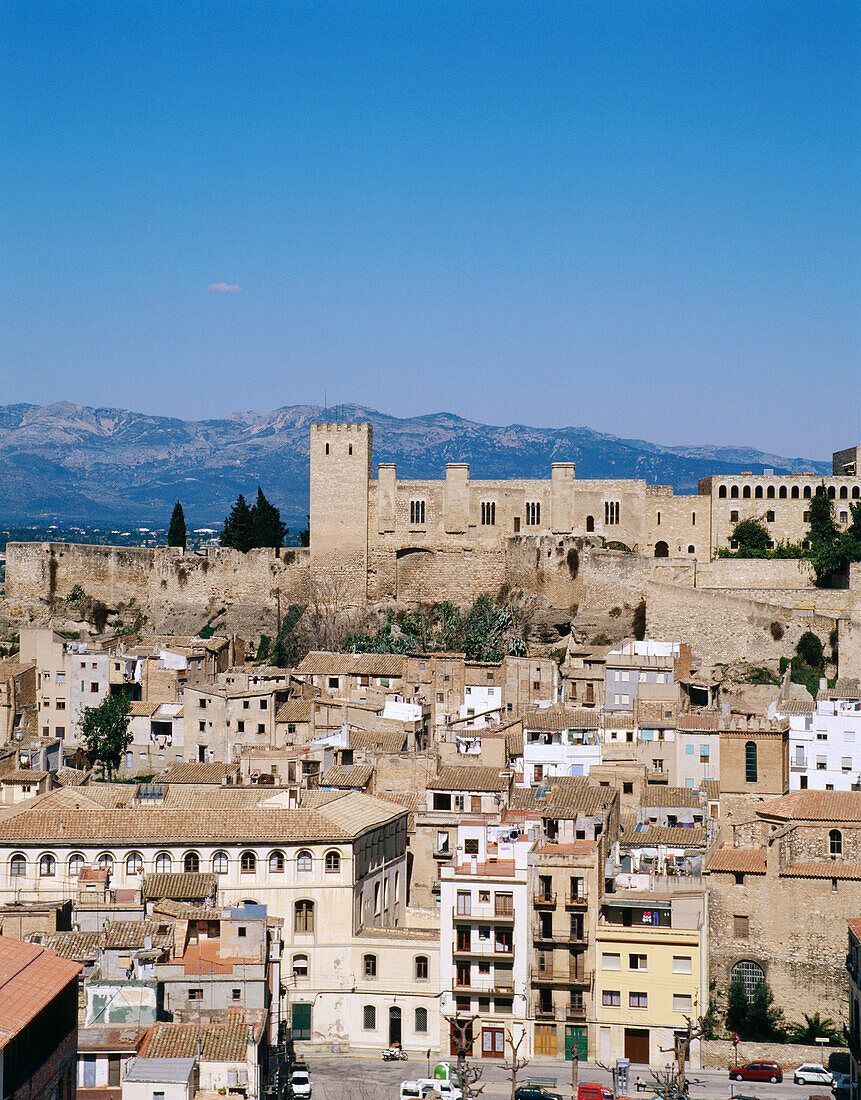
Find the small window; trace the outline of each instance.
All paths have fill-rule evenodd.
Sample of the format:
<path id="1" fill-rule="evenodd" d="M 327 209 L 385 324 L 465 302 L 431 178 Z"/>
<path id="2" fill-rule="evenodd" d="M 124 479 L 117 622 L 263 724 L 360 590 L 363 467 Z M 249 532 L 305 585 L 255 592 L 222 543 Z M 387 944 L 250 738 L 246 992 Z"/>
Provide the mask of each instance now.
<path id="1" fill-rule="evenodd" d="M 376 1029 L 376 1010 L 374 1005 L 365 1005 L 363 1009 L 363 1029 L 365 1030 L 372 1031 Z"/>
<path id="2" fill-rule="evenodd" d="M 423 1007 L 417 1007 L 415 1010 L 415 1016 L 414 1029 L 416 1033 L 426 1033 L 428 1030 L 428 1018 L 427 1009 Z"/>
<path id="3" fill-rule="evenodd" d="M 757 763 L 757 748 L 756 743 L 752 741 L 747 741 L 745 747 L 745 775 L 747 783 L 756 783 L 758 778 Z"/>
<path id="4" fill-rule="evenodd" d="M 172 862 L 171 857 L 167 852 L 163 852 L 156 855 L 155 866 L 156 873 L 170 873 Z"/>
<path id="5" fill-rule="evenodd" d="M 188 987 L 188 1001 L 203 1001 L 203 987 Z"/>
<path id="6" fill-rule="evenodd" d="M 294 912 L 294 931 L 298 933 L 309 933 L 314 931 L 314 905 L 313 901 L 307 900 L 302 900 L 295 903 Z"/>
<path id="7" fill-rule="evenodd" d="M 297 869 L 298 873 L 302 874 L 311 873 L 313 865 L 311 852 L 307 850 L 301 850 L 297 856 Z"/>
<path id="8" fill-rule="evenodd" d="M 341 859 L 340 854 L 337 850 L 332 850 L 327 852 L 325 858 L 325 869 L 326 873 L 337 873 L 340 871 Z"/>
<path id="9" fill-rule="evenodd" d="M 309 971 L 309 967 L 308 956 L 304 954 L 298 954 L 293 956 L 292 968 L 294 977 L 299 978 L 307 978 Z"/>
<path id="10" fill-rule="evenodd" d="M 479 855 L 479 842 L 477 838 L 467 838 L 464 842 L 464 851 L 466 855 Z"/>
<path id="11" fill-rule="evenodd" d="M 766 513 L 766 522 L 771 523 L 775 522 L 775 512 L 772 510 L 768 510 Z"/>
<path id="12" fill-rule="evenodd" d="M 412 500 L 410 503 L 410 524 L 413 526 L 421 526 L 425 524 L 425 500 Z"/>
<path id="13" fill-rule="evenodd" d="M 832 857 L 842 855 L 842 835 L 840 830 L 834 829 L 829 832 L 829 853 Z"/>
<path id="14" fill-rule="evenodd" d="M 241 1001 L 242 995 L 241 988 L 232 988 L 231 997 L 232 1001 L 237 1002 Z"/>
<path id="15" fill-rule="evenodd" d="M 679 974 L 692 974 L 692 956 L 673 956 L 672 972 Z"/>
<path id="16" fill-rule="evenodd" d="M 39 861 L 39 873 L 40 877 L 54 877 L 56 873 L 56 861 L 53 855 L 49 854 L 44 854 Z"/>
<path id="17" fill-rule="evenodd" d="M 275 850 L 269 854 L 269 869 L 270 873 L 281 873 L 284 871 L 285 863 L 283 851 Z"/>
<path id="18" fill-rule="evenodd" d="M 228 859 L 227 854 L 223 851 L 219 851 L 214 854 L 212 858 L 212 868 L 214 874 L 221 875 L 225 875 L 228 871 Z"/>
<path id="19" fill-rule="evenodd" d="M 69 857 L 68 866 L 68 872 L 70 877 L 79 877 L 85 863 L 83 855 L 75 853 Z"/>
<path id="20" fill-rule="evenodd" d="M 672 1010 L 676 1013 L 690 1014 L 692 1011 L 692 996 L 689 994 L 673 994 L 672 1003 Z"/>
<path id="21" fill-rule="evenodd" d="M 237 934 L 238 938 L 247 938 L 247 926 L 239 926 L 237 930 Z"/>
<path id="22" fill-rule="evenodd" d="M 183 869 L 185 873 L 198 873 L 200 869 L 200 861 L 198 853 L 193 851 L 191 851 L 187 853 L 186 852 L 183 863 Z"/>
<path id="23" fill-rule="evenodd" d="M 648 997 L 646 992 L 635 992 L 633 991 L 629 993 L 629 1007 L 646 1009 L 648 1006 Z"/>
<path id="24" fill-rule="evenodd" d="M 735 915 L 733 919 L 734 939 L 749 939 L 749 917 L 745 915 Z"/>
<path id="25" fill-rule="evenodd" d="M 415 960 L 415 976 L 416 980 L 427 980 L 429 975 L 428 956 L 418 955 Z"/>
<path id="26" fill-rule="evenodd" d="M 495 502 L 481 502 L 481 526 L 491 526 L 495 525 Z"/>
<path id="27" fill-rule="evenodd" d="M 23 854 L 17 853 L 10 858 L 10 875 L 15 876 L 22 876 L 26 875 L 26 858 Z"/>
<path id="28" fill-rule="evenodd" d="M 366 954 L 363 958 L 363 972 L 365 978 L 376 978 L 377 974 L 377 957 L 372 954 Z"/>
<path id="29" fill-rule="evenodd" d="M 126 858 L 126 873 L 129 875 L 136 875 L 142 873 L 144 864 L 141 853 L 135 851 L 128 854 Z"/>
<path id="30" fill-rule="evenodd" d="M 631 953 L 629 956 L 629 969 L 634 970 L 639 970 L 644 971 L 648 969 L 647 962 L 647 956 L 643 954 Z"/>
<path id="31" fill-rule="evenodd" d="M 254 852 L 250 851 L 245 851 L 241 854 L 240 861 L 240 871 L 243 873 L 254 873 L 256 870 L 256 856 Z"/>
<path id="32" fill-rule="evenodd" d="M 604 990 L 602 993 L 602 1005 L 606 1007 L 620 1007 L 621 1001 L 621 996 L 620 991 L 614 990 Z"/>
<path id="33" fill-rule="evenodd" d="M 602 953 L 601 960 L 601 967 L 605 970 L 621 970 L 621 955 L 618 953 Z"/>

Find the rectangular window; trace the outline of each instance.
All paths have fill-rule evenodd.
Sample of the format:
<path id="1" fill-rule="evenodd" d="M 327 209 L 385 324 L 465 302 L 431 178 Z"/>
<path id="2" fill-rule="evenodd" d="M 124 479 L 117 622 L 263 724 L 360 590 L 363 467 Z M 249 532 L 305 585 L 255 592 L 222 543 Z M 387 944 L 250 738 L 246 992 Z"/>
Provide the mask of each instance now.
<path id="1" fill-rule="evenodd" d="M 606 1007 L 620 1007 L 621 1001 L 621 996 L 620 991 L 603 990 L 602 993 L 602 1005 Z"/>
<path id="2" fill-rule="evenodd" d="M 694 745 L 690 744 L 685 746 L 685 751 L 686 755 L 694 756 L 695 749 Z"/>
<path id="3" fill-rule="evenodd" d="M 601 967 L 605 970 L 621 970 L 621 955 L 618 953 L 602 953 L 601 960 Z"/>
<path id="4" fill-rule="evenodd" d="M 692 996 L 687 994 L 673 994 L 672 1003 L 673 1012 L 689 1014 L 692 1012 Z"/>
<path id="5" fill-rule="evenodd" d="M 629 969 L 634 970 L 639 970 L 643 971 L 647 970 L 647 956 L 643 954 L 630 953 L 629 956 Z"/>
<path id="6" fill-rule="evenodd" d="M 672 972 L 682 974 L 692 974 L 692 957 L 688 956 L 673 956 Z"/>
<path id="7" fill-rule="evenodd" d="M 632 992 L 629 993 L 629 1008 L 642 1008 L 644 1009 L 648 1007 L 648 997 L 646 992 Z"/>
<path id="8" fill-rule="evenodd" d="M 188 990 L 188 1001 L 203 1001 L 203 987 L 190 987 Z"/>
<path id="9" fill-rule="evenodd" d="M 733 918 L 734 938 L 747 940 L 749 936 L 749 918 L 745 915 L 736 915 Z"/>

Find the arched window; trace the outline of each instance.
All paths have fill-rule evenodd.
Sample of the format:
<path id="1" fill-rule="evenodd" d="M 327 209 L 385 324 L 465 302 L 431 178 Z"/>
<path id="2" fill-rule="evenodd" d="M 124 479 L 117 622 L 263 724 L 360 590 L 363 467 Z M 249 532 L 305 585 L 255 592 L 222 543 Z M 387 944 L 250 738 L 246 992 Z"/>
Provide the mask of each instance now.
<path id="1" fill-rule="evenodd" d="M 751 496 L 751 487 L 748 485 L 744 485 L 742 492 L 742 497 L 748 500 Z"/>
<path id="2" fill-rule="evenodd" d="M 620 509 L 619 501 L 605 501 L 605 525 L 616 525 L 619 523 Z"/>
<path id="3" fill-rule="evenodd" d="M 775 489 L 773 485 L 769 485 L 767 488 L 766 495 L 767 499 L 775 499 Z"/>
<path id="4" fill-rule="evenodd" d="M 739 490 L 737 485 L 732 485 L 730 492 L 730 497 L 734 499 L 739 498 Z"/>
<path id="5" fill-rule="evenodd" d="M 719 498 L 724 499 L 727 495 L 727 486 L 723 484 L 719 486 L 718 494 Z"/>
<path id="6" fill-rule="evenodd" d="M 848 486 L 841 486 L 839 494 L 840 499 L 848 499 Z"/>
<path id="7" fill-rule="evenodd" d="M 751 783 L 757 782 L 757 748 L 756 743 L 752 741 L 747 741 L 745 747 L 745 766 L 746 782 Z"/>
<path id="8" fill-rule="evenodd" d="M 585 525 L 587 534 L 594 532 L 594 518 L 591 514 L 586 517 L 586 523 Z"/>
<path id="9" fill-rule="evenodd" d="M 427 1009 L 423 1007 L 417 1007 L 415 1010 L 415 1014 L 414 1029 L 416 1033 L 426 1033 L 428 1029 L 428 1020 Z"/>
<path id="10" fill-rule="evenodd" d="M 256 872 L 256 856 L 254 852 L 246 849 L 241 855 L 240 860 L 240 869 L 241 873 L 252 873 Z"/>
<path id="11" fill-rule="evenodd" d="M 490 526 L 495 525 L 495 502 L 481 502 L 481 525 L 486 526 Z"/>
<path id="12" fill-rule="evenodd" d="M 412 500 L 410 503 L 410 521 L 411 525 L 425 525 L 425 500 Z"/>
<path id="13" fill-rule="evenodd" d="M 784 484 L 779 487 L 779 491 L 778 495 L 780 499 L 787 499 L 787 488 Z"/>
<path id="14" fill-rule="evenodd" d="M 113 874 L 114 859 L 111 853 L 104 852 L 99 855 L 97 862 L 97 869 L 106 871 L 110 874 Z"/>
<path id="15" fill-rule="evenodd" d="M 309 973 L 309 965 L 308 956 L 304 954 L 297 954 L 293 956 L 292 965 L 292 969 L 294 977 L 299 978 L 307 978 Z"/>
<path id="16" fill-rule="evenodd" d="M 340 872 L 341 862 L 341 858 L 340 853 L 336 850 L 331 850 L 326 853 L 325 860 L 325 869 L 326 873 L 336 873 Z"/>
<path id="17" fill-rule="evenodd" d="M 765 976 L 762 967 L 758 964 L 750 960 L 741 960 L 732 967 L 731 974 L 731 980 L 740 978 L 743 983 L 746 996 L 750 1000 L 753 996 L 759 983 L 763 981 Z"/>
<path id="18" fill-rule="evenodd" d="M 26 875 L 27 867 L 27 863 L 25 855 L 21 853 L 14 853 L 10 860 L 10 875 L 17 877 Z"/>
<path id="19" fill-rule="evenodd" d="M 140 874 L 143 870 L 144 863 L 143 858 L 140 852 L 134 851 L 128 854 L 125 861 L 125 867 L 127 875 L 135 875 Z"/>
<path id="20" fill-rule="evenodd" d="M 161 852 L 157 854 L 155 861 L 155 869 L 156 873 L 170 873 L 172 866 L 172 859 L 169 853 Z"/>
<path id="21" fill-rule="evenodd" d="M 301 850 L 297 856 L 297 870 L 299 874 L 308 874 L 312 872 L 313 865 L 313 861 L 311 852 L 307 850 Z"/>
<path id="22" fill-rule="evenodd" d="M 665 558 L 669 557 L 669 546 L 665 541 L 661 540 L 655 544 L 654 555 L 657 558 Z"/>
<path id="23" fill-rule="evenodd" d="M 835 499 L 835 486 L 829 486 L 827 491 L 828 499 Z"/>
<path id="24" fill-rule="evenodd" d="M 380 907 L 380 885 L 378 881 L 374 885 L 373 897 L 374 895 L 374 911 L 375 915 L 379 915 L 381 910 Z"/>
<path id="25" fill-rule="evenodd" d="M 754 493 L 754 497 L 757 499 L 762 499 L 763 495 L 763 487 L 760 485 L 756 485 Z"/>
<path id="26" fill-rule="evenodd" d="M 811 488 L 809 485 L 805 485 L 803 491 L 803 499 L 811 499 Z"/>
<path id="27" fill-rule="evenodd" d="M 313 901 L 303 899 L 295 903 L 294 910 L 294 931 L 298 933 L 310 933 L 314 931 L 314 905 Z"/>
<path id="28" fill-rule="evenodd" d="M 415 957 L 415 978 L 418 980 L 427 980 L 429 975 L 428 956 L 420 955 Z"/>
<path id="29" fill-rule="evenodd" d="M 197 873 L 200 869 L 200 861 L 198 853 L 194 851 L 190 851 L 185 854 L 183 864 L 183 869 L 185 873 Z"/>
<path id="30" fill-rule="evenodd" d="M 798 484 L 791 487 L 791 494 L 790 492 L 791 499 L 799 499 L 800 493 Z"/>
<path id="31" fill-rule="evenodd" d="M 226 852 L 222 851 L 217 851 L 212 858 L 212 867 L 213 873 L 220 875 L 224 875 L 228 873 L 228 857 Z"/>
<path id="32" fill-rule="evenodd" d="M 852 487 L 852 499 L 855 500 L 861 498 L 861 489 L 858 485 Z"/>
<path id="33" fill-rule="evenodd" d="M 39 864 L 39 877 L 54 877 L 56 873 L 56 861 L 54 856 L 50 854 L 44 854 L 40 857 Z"/>
<path id="34" fill-rule="evenodd" d="M 690 544 L 692 545 L 688 545 L 687 551 L 690 555 L 695 553 L 695 549 L 694 545 Z"/>
<path id="35" fill-rule="evenodd" d="M 79 876 L 84 865 L 85 861 L 83 855 L 79 853 L 74 853 L 69 857 L 68 864 L 68 872 L 69 876 L 74 878 Z"/>
<path id="36" fill-rule="evenodd" d="M 376 1029 L 376 1010 L 374 1005 L 365 1005 L 363 1008 L 363 1029 L 371 1031 Z"/>
<path id="37" fill-rule="evenodd" d="M 540 524 L 540 502 L 528 502 L 525 504 L 526 520 L 527 526 L 535 526 Z"/>
<path id="38" fill-rule="evenodd" d="M 829 854 L 833 857 L 842 855 L 842 835 L 840 831 L 836 829 L 834 829 L 829 832 Z"/>
<path id="39" fill-rule="evenodd" d="M 285 865 L 285 861 L 283 852 L 279 850 L 273 850 L 269 856 L 269 869 L 270 873 L 280 873 L 284 871 Z"/>
<path id="40" fill-rule="evenodd" d="M 365 954 L 363 957 L 363 973 L 365 978 L 376 978 L 377 974 L 377 957 L 373 954 Z"/>

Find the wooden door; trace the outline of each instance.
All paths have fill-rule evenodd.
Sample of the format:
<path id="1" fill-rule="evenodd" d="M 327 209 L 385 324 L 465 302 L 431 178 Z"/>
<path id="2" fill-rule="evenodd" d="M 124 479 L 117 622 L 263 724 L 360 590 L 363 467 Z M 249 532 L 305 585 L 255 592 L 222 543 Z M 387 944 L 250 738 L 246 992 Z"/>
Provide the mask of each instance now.
<path id="1" fill-rule="evenodd" d="M 500 1059 L 504 1057 L 504 1028 L 492 1028 L 486 1027 L 482 1029 L 482 1056 L 488 1058 L 498 1058 Z"/>
<path id="2" fill-rule="evenodd" d="M 556 1024 L 536 1024 L 534 1038 L 535 1054 L 544 1056 L 557 1057 L 557 1049 Z"/>
<path id="3" fill-rule="evenodd" d="M 649 1029 L 643 1029 L 625 1028 L 624 1039 L 625 1057 L 632 1063 L 649 1065 Z"/>

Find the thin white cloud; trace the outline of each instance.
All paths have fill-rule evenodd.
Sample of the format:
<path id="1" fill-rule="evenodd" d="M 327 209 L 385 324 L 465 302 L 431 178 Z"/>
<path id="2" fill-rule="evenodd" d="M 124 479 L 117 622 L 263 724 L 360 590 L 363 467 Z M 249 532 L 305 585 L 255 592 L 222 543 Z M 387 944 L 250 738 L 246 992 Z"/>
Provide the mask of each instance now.
<path id="1" fill-rule="evenodd" d="M 207 290 L 222 293 L 242 293 L 242 287 L 236 284 L 229 284 L 225 282 L 217 282 L 207 286 Z"/>

